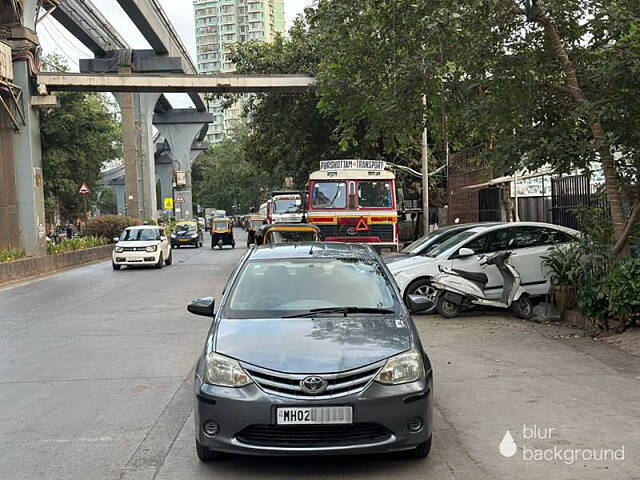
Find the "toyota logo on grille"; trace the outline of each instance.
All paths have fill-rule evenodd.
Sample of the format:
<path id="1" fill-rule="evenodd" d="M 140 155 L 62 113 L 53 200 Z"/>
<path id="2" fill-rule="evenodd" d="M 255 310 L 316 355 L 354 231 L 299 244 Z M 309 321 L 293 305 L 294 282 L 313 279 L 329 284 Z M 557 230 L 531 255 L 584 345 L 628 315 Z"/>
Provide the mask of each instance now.
<path id="1" fill-rule="evenodd" d="M 303 391 L 308 394 L 312 395 L 316 395 L 320 394 L 326 390 L 327 386 L 327 381 L 321 377 L 317 376 L 309 376 L 300 381 L 300 386 Z"/>

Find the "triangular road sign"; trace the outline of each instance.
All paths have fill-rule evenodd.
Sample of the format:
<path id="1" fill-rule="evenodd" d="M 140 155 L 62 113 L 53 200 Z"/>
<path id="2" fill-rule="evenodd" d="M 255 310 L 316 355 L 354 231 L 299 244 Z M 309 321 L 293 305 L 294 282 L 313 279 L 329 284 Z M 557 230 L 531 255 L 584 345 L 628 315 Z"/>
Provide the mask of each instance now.
<path id="1" fill-rule="evenodd" d="M 176 195 L 175 203 L 185 203 L 185 199 L 183 194 L 179 192 Z"/>
<path id="2" fill-rule="evenodd" d="M 80 195 L 87 195 L 91 194 L 91 191 L 84 181 L 79 187 L 77 191 L 77 194 Z"/>
<path id="3" fill-rule="evenodd" d="M 357 232 L 368 231 L 369 229 L 369 227 L 364 218 L 365 217 L 361 217 L 355 228 L 356 233 Z"/>

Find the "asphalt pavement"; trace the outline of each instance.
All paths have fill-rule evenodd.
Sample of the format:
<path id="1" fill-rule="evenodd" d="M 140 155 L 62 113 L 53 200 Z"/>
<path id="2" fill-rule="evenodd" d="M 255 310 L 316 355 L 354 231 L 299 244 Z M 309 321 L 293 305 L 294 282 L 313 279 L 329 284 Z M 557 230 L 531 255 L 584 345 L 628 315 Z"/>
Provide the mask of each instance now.
<path id="1" fill-rule="evenodd" d="M 217 463 L 201 464 L 195 456 L 192 411 L 193 366 L 203 346 L 209 321 L 185 312 L 187 302 L 198 295 L 220 297 L 226 279 L 245 251 L 243 234 L 238 232 L 236 250 L 182 249 L 174 251 L 174 264 L 161 270 L 137 269 L 112 270 L 109 262 L 82 267 L 0 291 L 0 479 L 172 479 L 380 479 L 640 479 L 640 358 L 592 340 L 578 330 L 530 323 L 499 315 L 473 315 L 452 321 L 433 316 L 415 318 L 424 344 L 435 366 L 434 444 L 431 456 L 422 462 L 395 455 L 299 458 L 231 457 Z M 516 445 L 503 441 L 502 455 L 499 446 L 508 429 Z"/>

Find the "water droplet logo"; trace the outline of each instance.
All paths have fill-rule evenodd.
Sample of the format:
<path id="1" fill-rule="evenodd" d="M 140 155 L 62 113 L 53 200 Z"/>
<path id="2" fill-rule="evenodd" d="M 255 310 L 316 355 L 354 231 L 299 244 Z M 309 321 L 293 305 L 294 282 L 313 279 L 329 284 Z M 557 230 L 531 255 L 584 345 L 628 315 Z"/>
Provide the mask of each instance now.
<path id="1" fill-rule="evenodd" d="M 505 457 L 511 457 L 515 455 L 517 451 L 517 445 L 514 440 L 509 430 L 507 430 L 502 440 L 499 445 L 499 450 L 501 454 Z"/>

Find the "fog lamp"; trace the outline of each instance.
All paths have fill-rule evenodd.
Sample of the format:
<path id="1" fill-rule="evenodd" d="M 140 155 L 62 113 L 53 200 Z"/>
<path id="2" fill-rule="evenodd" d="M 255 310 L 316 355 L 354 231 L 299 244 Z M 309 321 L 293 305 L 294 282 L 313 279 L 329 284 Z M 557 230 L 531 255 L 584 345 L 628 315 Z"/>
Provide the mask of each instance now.
<path id="1" fill-rule="evenodd" d="M 209 420 L 204 422 L 203 427 L 203 431 L 207 436 L 211 437 L 215 436 L 218 432 L 219 428 L 218 424 L 212 421 Z"/>
<path id="2" fill-rule="evenodd" d="M 422 429 L 423 425 L 423 421 L 421 417 L 414 417 L 409 421 L 407 425 L 408 429 L 412 432 L 418 432 Z"/>

